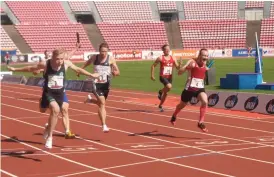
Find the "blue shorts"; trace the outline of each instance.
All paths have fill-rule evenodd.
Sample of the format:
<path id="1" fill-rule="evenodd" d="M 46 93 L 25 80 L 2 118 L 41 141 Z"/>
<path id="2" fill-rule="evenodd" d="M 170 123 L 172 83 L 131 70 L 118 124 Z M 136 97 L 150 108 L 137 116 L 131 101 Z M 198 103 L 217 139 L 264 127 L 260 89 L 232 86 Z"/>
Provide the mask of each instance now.
<path id="1" fill-rule="evenodd" d="M 64 92 L 63 102 L 69 103 L 68 98 L 66 94 L 66 92 Z"/>

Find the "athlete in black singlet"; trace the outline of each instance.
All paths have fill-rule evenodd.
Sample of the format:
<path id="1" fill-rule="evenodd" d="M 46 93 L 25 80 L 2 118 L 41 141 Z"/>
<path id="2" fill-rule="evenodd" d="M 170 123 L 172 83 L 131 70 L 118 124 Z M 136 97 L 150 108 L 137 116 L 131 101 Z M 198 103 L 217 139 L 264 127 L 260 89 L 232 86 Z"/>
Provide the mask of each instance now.
<path id="1" fill-rule="evenodd" d="M 69 101 L 65 91 L 64 90 L 63 104 L 61 112 L 62 114 L 62 118 L 63 124 L 65 131 L 65 138 L 67 139 L 71 139 L 75 138 L 75 134 L 71 131 L 70 125 L 70 121 L 68 111 L 69 105 Z M 76 45 L 75 49 L 68 53 L 68 56 L 64 59 L 69 60 L 80 47 L 81 45 L 80 43 L 76 43 Z M 45 62 L 50 59 L 51 55 L 52 56 L 49 51 L 45 50 L 44 53 L 44 58 L 39 61 L 41 62 Z M 42 102 L 41 103 L 42 99 L 41 97 L 40 104 L 40 112 L 44 113 L 47 111 L 48 107 L 49 106 Z M 48 123 L 45 124 L 45 129 L 43 135 L 45 139 L 47 138 L 48 134 Z M 44 69 L 40 70 L 33 71 L 33 74 L 36 75 L 40 73 L 43 73 L 43 78 L 44 76 Z"/>
<path id="2" fill-rule="evenodd" d="M 84 102 L 90 102 L 98 105 L 99 109 L 98 114 L 101 120 L 103 128 L 103 132 L 107 132 L 110 130 L 109 129 L 106 124 L 106 116 L 105 103 L 109 93 L 111 77 L 120 75 L 120 72 L 118 67 L 114 58 L 108 55 L 108 46 L 106 43 L 102 43 L 99 48 L 99 50 L 100 54 L 92 56 L 88 61 L 84 64 L 83 69 L 92 64 L 94 65 L 94 72 L 99 73 L 99 78 L 94 80 L 95 87 L 93 91 L 94 96 L 95 95 L 96 99 L 92 99 L 91 95 L 88 95 L 88 99 Z"/>
<path id="3" fill-rule="evenodd" d="M 52 58 L 45 62 L 40 63 L 35 66 L 29 66 L 18 68 L 8 67 L 9 70 L 14 71 L 19 71 L 32 72 L 37 70 L 41 70 L 43 69 L 45 73 L 44 78 L 45 76 L 45 82 L 43 92 L 42 102 L 44 106 L 48 106 L 50 110 L 50 114 L 48 124 L 48 135 L 45 146 L 47 148 L 52 148 L 52 135 L 58 120 L 58 116 L 63 105 L 64 89 L 64 84 L 66 79 L 65 77 L 67 69 L 70 68 L 76 72 L 91 77 L 95 79 L 99 76 L 97 73 L 92 74 L 76 66 L 70 61 L 65 59 L 67 56 L 67 52 L 63 49 L 55 49 L 52 54 Z"/>

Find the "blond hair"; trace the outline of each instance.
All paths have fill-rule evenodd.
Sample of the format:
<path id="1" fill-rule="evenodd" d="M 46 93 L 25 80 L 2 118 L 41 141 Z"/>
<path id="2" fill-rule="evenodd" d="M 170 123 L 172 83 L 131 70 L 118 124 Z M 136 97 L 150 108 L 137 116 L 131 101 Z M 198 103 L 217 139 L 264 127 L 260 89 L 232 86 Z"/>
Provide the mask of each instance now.
<path id="1" fill-rule="evenodd" d="M 67 52 L 64 48 L 57 48 L 55 49 L 54 49 L 52 53 L 52 57 L 55 57 L 61 55 L 61 54 L 65 54 L 66 56 Z"/>

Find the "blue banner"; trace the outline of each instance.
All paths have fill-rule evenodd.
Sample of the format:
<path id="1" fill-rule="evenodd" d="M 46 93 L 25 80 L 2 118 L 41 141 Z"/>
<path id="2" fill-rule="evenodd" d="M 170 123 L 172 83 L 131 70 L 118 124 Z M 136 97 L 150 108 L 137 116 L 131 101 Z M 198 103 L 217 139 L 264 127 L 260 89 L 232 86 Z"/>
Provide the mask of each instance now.
<path id="1" fill-rule="evenodd" d="M 1 49 L 1 56 L 5 56 L 7 52 L 11 55 L 16 55 L 16 49 L 6 49 L 8 50 Z"/>
<path id="2" fill-rule="evenodd" d="M 248 57 L 248 50 L 246 49 L 233 49 L 232 52 L 232 57 Z M 255 48 L 251 50 L 250 56 L 255 57 L 256 55 L 256 48 Z M 264 52 L 263 51 L 262 48 L 260 48 L 260 53 Z"/>

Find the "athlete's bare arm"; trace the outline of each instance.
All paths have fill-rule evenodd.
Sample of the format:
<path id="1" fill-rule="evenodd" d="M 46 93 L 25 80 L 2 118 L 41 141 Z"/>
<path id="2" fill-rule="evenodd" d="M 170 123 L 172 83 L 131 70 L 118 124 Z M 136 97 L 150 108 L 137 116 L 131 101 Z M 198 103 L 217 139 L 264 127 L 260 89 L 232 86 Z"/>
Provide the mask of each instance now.
<path id="1" fill-rule="evenodd" d="M 161 62 L 161 58 L 159 56 L 152 65 L 151 68 L 151 80 L 155 81 L 154 72 L 156 66 Z"/>
<path id="2" fill-rule="evenodd" d="M 93 74 L 88 72 L 85 70 L 75 65 L 70 61 L 68 60 L 66 60 L 64 61 L 66 70 L 68 69 L 66 68 L 71 68 L 73 70 L 78 73 L 80 73 L 87 76 L 95 78 L 98 78 L 99 76 L 99 74 L 97 73 L 93 73 Z"/>
<path id="3" fill-rule="evenodd" d="M 34 76 L 35 75 L 39 74 L 44 71 L 44 69 L 38 69 L 32 72 Z M 41 64 L 44 62 L 48 61 L 46 60 L 42 61 L 41 60 L 38 64 L 40 63 Z"/>
<path id="4" fill-rule="evenodd" d="M 39 69 L 34 71 L 33 70 L 33 75 L 35 75 L 39 74 L 45 70 L 43 69 Z"/>
<path id="5" fill-rule="evenodd" d="M 193 68 L 195 64 L 193 59 L 192 59 L 188 61 L 187 62 L 184 66 L 179 69 L 178 74 L 179 75 L 183 74 L 186 70 Z"/>
<path id="6" fill-rule="evenodd" d="M 178 63 L 177 59 L 173 60 L 175 61 L 175 66 L 178 71 L 181 67 L 182 66 Z"/>
<path id="7" fill-rule="evenodd" d="M 120 71 L 116 62 L 116 61 L 112 56 L 110 59 L 110 63 L 112 70 L 112 75 L 115 76 L 120 76 Z"/>
<path id="8" fill-rule="evenodd" d="M 95 61 L 96 57 L 96 55 L 93 55 L 93 56 L 89 58 L 81 68 L 84 69 L 90 65 Z M 80 75 L 80 73 L 77 73 L 78 78 Z"/>
<path id="9" fill-rule="evenodd" d="M 94 55 L 88 59 L 86 63 L 82 66 L 82 69 L 84 69 L 88 66 L 92 64 L 95 60 L 96 59 L 96 55 Z"/>
<path id="10" fill-rule="evenodd" d="M 44 70 L 46 67 L 46 62 L 40 62 L 36 65 L 26 66 L 24 67 L 16 68 L 8 66 L 7 67 L 9 71 L 18 72 L 33 72 L 39 70 Z"/>
<path id="11" fill-rule="evenodd" d="M 69 52 L 67 56 L 67 60 L 70 60 L 71 58 L 74 54 L 81 46 L 81 44 L 80 43 L 76 43 L 76 45 L 75 49 Z"/>

